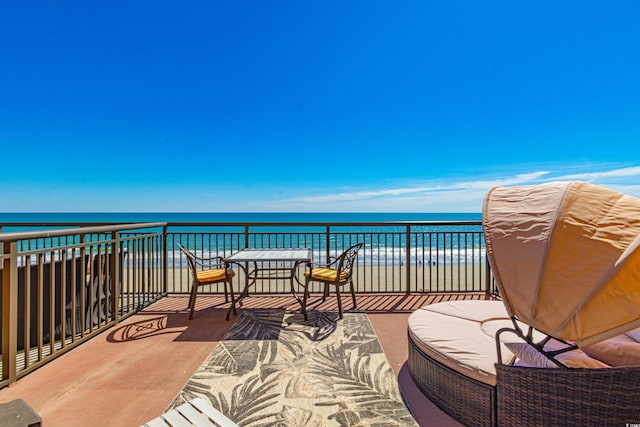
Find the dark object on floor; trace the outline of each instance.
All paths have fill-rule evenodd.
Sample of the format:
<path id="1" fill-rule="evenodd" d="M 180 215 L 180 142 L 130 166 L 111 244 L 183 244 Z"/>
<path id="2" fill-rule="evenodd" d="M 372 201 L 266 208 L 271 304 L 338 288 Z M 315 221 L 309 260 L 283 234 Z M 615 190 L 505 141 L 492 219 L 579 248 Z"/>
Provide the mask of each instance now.
<path id="1" fill-rule="evenodd" d="M 6 403 L 0 403 L 0 425 L 4 427 L 42 427 L 42 419 L 23 399 L 17 399 Z"/>

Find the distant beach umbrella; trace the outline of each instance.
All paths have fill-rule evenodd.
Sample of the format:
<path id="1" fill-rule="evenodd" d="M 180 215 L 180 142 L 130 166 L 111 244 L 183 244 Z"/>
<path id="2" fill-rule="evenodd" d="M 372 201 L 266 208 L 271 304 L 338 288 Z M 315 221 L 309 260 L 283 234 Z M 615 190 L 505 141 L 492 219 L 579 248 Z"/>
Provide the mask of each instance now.
<path id="1" fill-rule="evenodd" d="M 535 186 L 505 187 L 492 188 L 486 195 L 483 208 L 483 225 L 489 262 L 508 313 L 523 322 L 549 335 L 584 346 L 622 333 L 640 326 L 640 199 L 619 193 L 606 188 L 582 182 L 559 182 Z"/>

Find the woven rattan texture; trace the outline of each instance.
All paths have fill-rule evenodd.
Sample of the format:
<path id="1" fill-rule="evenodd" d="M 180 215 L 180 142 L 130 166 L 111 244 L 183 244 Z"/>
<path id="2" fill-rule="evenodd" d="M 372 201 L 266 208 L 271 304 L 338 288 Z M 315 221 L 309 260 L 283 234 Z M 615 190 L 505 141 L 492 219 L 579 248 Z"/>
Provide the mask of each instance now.
<path id="1" fill-rule="evenodd" d="M 496 365 L 497 373 L 498 425 L 503 426 L 523 425 L 536 426 L 624 426 L 640 422 L 640 367 L 623 367 L 600 369 L 546 369 Z"/>
<path id="2" fill-rule="evenodd" d="M 408 367 L 412 377 L 420 389 L 430 400 L 447 413 L 465 425 L 481 427 L 488 426 L 495 426 L 496 420 L 495 404 L 496 404 L 495 388 L 468 377 L 432 359 L 418 348 L 409 335 L 409 346 Z"/>

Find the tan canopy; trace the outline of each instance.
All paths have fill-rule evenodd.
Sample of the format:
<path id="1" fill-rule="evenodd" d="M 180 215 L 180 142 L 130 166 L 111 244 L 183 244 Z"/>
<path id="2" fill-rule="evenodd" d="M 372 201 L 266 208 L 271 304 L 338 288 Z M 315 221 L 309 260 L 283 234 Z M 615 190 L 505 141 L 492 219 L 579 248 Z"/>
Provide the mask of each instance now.
<path id="1" fill-rule="evenodd" d="M 534 186 L 492 188 L 487 194 L 483 208 L 483 225 L 489 262 L 508 313 L 523 322 L 551 336 L 573 342 L 583 346 L 617 335 L 640 326 L 640 200 L 605 188 L 582 182 L 560 182 Z"/>

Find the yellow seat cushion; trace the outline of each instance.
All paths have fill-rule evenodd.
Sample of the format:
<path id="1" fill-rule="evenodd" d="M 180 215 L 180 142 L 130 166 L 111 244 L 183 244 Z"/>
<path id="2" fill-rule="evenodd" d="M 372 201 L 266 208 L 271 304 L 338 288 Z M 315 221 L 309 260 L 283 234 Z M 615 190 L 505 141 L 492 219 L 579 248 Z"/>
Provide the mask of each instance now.
<path id="1" fill-rule="evenodd" d="M 311 279 L 331 282 L 336 281 L 337 275 L 337 270 L 328 268 L 313 268 L 311 271 Z M 341 279 L 345 279 L 349 276 L 344 271 L 341 275 Z M 309 276 L 309 272 L 305 270 L 305 276 Z"/>
<path id="2" fill-rule="evenodd" d="M 197 280 L 202 283 L 206 282 L 210 282 L 221 281 L 225 280 L 225 268 L 216 269 L 199 271 L 196 274 Z M 227 272 L 227 276 L 234 277 L 234 273 L 231 269 Z"/>

